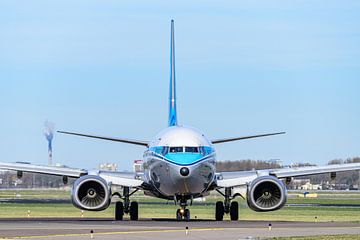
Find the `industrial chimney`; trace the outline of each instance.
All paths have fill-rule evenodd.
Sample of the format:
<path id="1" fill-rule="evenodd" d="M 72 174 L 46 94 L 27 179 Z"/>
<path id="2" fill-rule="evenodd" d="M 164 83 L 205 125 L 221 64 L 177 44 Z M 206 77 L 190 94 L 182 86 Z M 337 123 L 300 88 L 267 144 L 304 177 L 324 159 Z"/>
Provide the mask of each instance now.
<path id="1" fill-rule="evenodd" d="M 48 142 L 48 165 L 51 166 L 52 166 L 52 142 L 54 134 L 54 128 L 55 124 L 48 121 L 45 121 L 44 126 L 44 135 L 46 139 Z"/>

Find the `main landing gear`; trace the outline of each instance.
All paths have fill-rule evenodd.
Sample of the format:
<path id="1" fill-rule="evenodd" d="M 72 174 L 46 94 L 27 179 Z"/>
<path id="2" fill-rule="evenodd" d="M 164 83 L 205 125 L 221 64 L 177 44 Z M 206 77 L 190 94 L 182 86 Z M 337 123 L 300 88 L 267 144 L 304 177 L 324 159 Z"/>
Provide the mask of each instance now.
<path id="1" fill-rule="evenodd" d="M 128 187 L 124 187 L 122 197 L 119 193 L 116 195 L 121 196 L 119 197 L 123 199 L 123 203 L 122 201 L 116 202 L 115 207 L 115 220 L 119 221 L 123 220 L 124 213 L 125 214 L 129 214 L 130 216 L 130 220 L 135 221 L 139 220 L 138 219 L 138 204 L 136 201 L 130 202 L 130 196 L 139 190 L 136 190 L 131 193 L 130 192 L 130 188 Z"/>
<path id="2" fill-rule="evenodd" d="M 232 201 L 235 197 L 234 198 L 231 194 L 231 188 L 225 188 L 225 194 L 217 190 L 221 195 L 223 195 L 225 199 L 224 202 L 220 201 L 216 202 L 216 206 L 215 217 L 216 221 L 222 221 L 225 213 L 230 215 L 230 219 L 233 221 L 237 221 L 239 218 L 239 207 L 238 202 L 234 201 Z"/>

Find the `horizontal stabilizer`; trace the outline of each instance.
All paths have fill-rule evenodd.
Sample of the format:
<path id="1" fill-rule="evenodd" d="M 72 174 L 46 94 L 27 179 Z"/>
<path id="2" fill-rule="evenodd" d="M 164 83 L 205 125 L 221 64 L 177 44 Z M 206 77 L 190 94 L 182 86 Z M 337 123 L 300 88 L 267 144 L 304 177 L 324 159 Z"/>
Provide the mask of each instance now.
<path id="1" fill-rule="evenodd" d="M 256 138 L 270 136 L 282 134 L 285 134 L 285 132 L 276 132 L 278 133 L 273 133 L 257 135 L 247 136 L 237 137 L 231 138 L 227 138 L 212 140 L 211 142 L 214 144 L 216 144 L 228 142 L 242 140 L 254 138 Z"/>
<path id="2" fill-rule="evenodd" d="M 131 144 L 144 146 L 148 146 L 149 142 L 147 141 L 135 140 L 131 139 L 119 138 L 108 137 L 93 135 L 84 134 L 71 132 L 61 131 L 57 131 L 60 133 L 72 135 L 80 136 L 84 137 L 100 139 L 104 140 L 120 142 L 125 143 Z"/>

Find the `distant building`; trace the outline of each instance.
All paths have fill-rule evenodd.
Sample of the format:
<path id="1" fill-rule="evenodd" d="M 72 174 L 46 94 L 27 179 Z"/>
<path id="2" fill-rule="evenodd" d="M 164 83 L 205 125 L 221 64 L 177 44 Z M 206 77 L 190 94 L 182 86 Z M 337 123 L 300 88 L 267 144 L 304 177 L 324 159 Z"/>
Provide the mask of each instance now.
<path id="1" fill-rule="evenodd" d="M 99 169 L 101 170 L 108 171 L 116 171 L 117 169 L 117 164 L 111 163 L 102 163 L 99 165 Z"/>
<path id="2" fill-rule="evenodd" d="M 291 183 L 290 184 L 290 188 L 296 190 L 322 190 L 323 188 L 324 187 L 320 184 L 312 184 L 310 179 L 293 179 Z"/>
<path id="3" fill-rule="evenodd" d="M 134 162 L 133 166 L 134 172 L 141 172 L 143 171 L 142 167 L 143 163 L 143 160 L 134 160 Z"/>
<path id="4" fill-rule="evenodd" d="M 311 184 L 311 182 L 308 182 L 306 183 L 302 185 L 301 185 L 300 189 L 303 190 L 322 190 L 322 185 L 318 184 Z"/>

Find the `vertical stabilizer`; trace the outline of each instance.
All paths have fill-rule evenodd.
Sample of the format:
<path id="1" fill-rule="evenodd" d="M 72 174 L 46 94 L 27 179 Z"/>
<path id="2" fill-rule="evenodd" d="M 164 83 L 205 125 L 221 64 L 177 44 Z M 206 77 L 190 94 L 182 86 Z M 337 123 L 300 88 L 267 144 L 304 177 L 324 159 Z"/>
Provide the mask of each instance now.
<path id="1" fill-rule="evenodd" d="M 171 32 L 170 61 L 170 85 L 169 106 L 169 120 L 168 125 L 171 126 L 176 126 L 177 124 L 177 120 L 176 99 L 176 91 L 175 70 L 175 51 L 174 30 L 174 20 L 171 20 Z"/>

